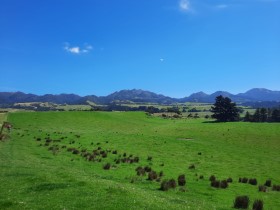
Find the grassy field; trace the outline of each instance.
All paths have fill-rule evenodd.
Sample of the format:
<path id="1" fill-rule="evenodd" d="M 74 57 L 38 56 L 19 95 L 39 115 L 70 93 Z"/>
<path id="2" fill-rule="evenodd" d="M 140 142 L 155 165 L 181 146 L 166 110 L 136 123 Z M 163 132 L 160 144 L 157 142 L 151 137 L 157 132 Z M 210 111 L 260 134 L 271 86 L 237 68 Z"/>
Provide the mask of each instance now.
<path id="1" fill-rule="evenodd" d="M 267 192 L 259 192 L 257 186 L 264 183 L 267 179 L 271 179 L 272 184 L 280 185 L 280 124 L 272 123 L 218 123 L 204 122 L 204 119 L 181 119 L 173 120 L 147 116 L 141 112 L 26 112 L 24 113 L 10 113 L 7 120 L 15 125 L 8 140 L 0 143 L 0 209 L 204 209 L 232 209 L 234 200 L 237 195 L 248 195 L 250 199 L 250 210 L 255 199 L 262 199 L 264 203 L 264 209 L 280 210 L 280 192 L 272 191 L 270 187 Z M 162 171 L 164 175 L 161 180 L 174 178 L 176 181 L 179 174 L 186 174 L 186 186 L 166 191 L 159 190 L 160 182 L 147 180 L 147 176 L 137 176 L 135 169 L 139 166 L 148 166 L 157 172 Z M 227 189 L 218 189 L 211 187 L 209 179 L 210 175 L 214 175 L 220 180 L 231 177 L 233 181 Z M 94 161 L 89 161 L 80 155 L 87 152 L 91 153 L 99 147 L 99 151 L 106 151 L 107 157 L 96 156 Z M 114 160 L 123 159 L 124 153 L 132 158 L 139 157 L 139 162 L 117 164 Z M 238 183 L 238 177 L 257 178 L 258 185 Z M 104 170 L 103 166 L 107 163 L 111 164 L 110 170 Z M 75 148 L 80 154 L 69 152 L 69 148 Z M 189 169 L 189 165 L 194 165 L 195 169 Z M 146 160 L 150 156 L 153 160 Z M 118 154 L 113 153 L 116 149 Z"/>

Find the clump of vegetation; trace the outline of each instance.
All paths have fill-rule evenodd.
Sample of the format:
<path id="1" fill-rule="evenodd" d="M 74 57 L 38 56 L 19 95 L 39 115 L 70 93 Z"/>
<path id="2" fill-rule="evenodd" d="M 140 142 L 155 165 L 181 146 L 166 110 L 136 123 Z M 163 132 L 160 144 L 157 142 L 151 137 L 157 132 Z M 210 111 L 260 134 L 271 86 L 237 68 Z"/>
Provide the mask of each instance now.
<path id="1" fill-rule="evenodd" d="M 195 169 L 195 165 L 193 164 L 192 164 L 187 168 L 191 169 Z"/>
<path id="2" fill-rule="evenodd" d="M 239 178 L 239 182 L 242 183 L 248 183 L 248 178 L 244 177 L 243 178 Z"/>
<path id="3" fill-rule="evenodd" d="M 220 181 L 218 180 L 215 180 L 211 181 L 211 186 L 215 188 L 219 188 L 220 186 Z"/>
<path id="4" fill-rule="evenodd" d="M 255 200 L 253 204 L 253 210 L 263 210 L 263 201 L 261 200 Z"/>
<path id="5" fill-rule="evenodd" d="M 216 180 L 216 177 L 213 175 L 212 174 L 209 178 L 209 182 L 210 180 L 211 182 Z"/>
<path id="6" fill-rule="evenodd" d="M 158 177 L 157 173 L 154 171 L 152 171 L 148 173 L 148 180 L 152 181 L 157 179 Z"/>
<path id="7" fill-rule="evenodd" d="M 263 185 L 260 185 L 258 188 L 260 192 L 266 192 L 267 191 L 267 187 Z"/>
<path id="8" fill-rule="evenodd" d="M 111 164 L 109 163 L 108 163 L 104 165 L 103 168 L 105 170 L 109 170 L 111 168 Z"/>
<path id="9" fill-rule="evenodd" d="M 146 172 L 144 168 L 139 166 L 140 167 L 138 167 L 135 169 L 137 173 L 138 176 L 144 176 Z"/>
<path id="10" fill-rule="evenodd" d="M 164 191 L 168 191 L 169 189 L 174 188 L 172 189 L 176 188 L 176 181 L 173 179 L 169 179 L 171 180 L 164 180 L 161 184 L 160 190 Z"/>
<path id="11" fill-rule="evenodd" d="M 264 185 L 268 187 L 271 187 L 271 180 L 266 180 L 265 184 Z"/>
<path id="12" fill-rule="evenodd" d="M 228 183 L 232 183 L 233 181 L 233 180 L 230 176 L 227 180 Z"/>
<path id="13" fill-rule="evenodd" d="M 220 186 L 222 189 L 226 189 L 228 187 L 228 183 L 227 180 L 223 180 L 220 182 Z"/>
<path id="14" fill-rule="evenodd" d="M 273 185 L 272 190 L 275 191 L 280 191 L 280 185 Z"/>
<path id="15" fill-rule="evenodd" d="M 151 172 L 152 169 L 150 168 L 152 167 L 146 166 L 145 165 L 144 170 L 147 172 Z"/>
<path id="16" fill-rule="evenodd" d="M 152 161 L 152 156 L 148 156 L 147 160 L 150 161 Z"/>
<path id="17" fill-rule="evenodd" d="M 185 186 L 186 182 L 186 179 L 184 174 L 180 175 L 178 177 L 178 185 L 181 186 Z"/>
<path id="18" fill-rule="evenodd" d="M 257 185 L 257 180 L 254 178 L 250 179 L 249 180 L 249 184 L 253 185 Z"/>
<path id="19" fill-rule="evenodd" d="M 247 209 L 249 205 L 249 201 L 250 201 L 248 196 L 237 196 L 235 199 L 234 204 L 234 208 L 241 209 Z"/>

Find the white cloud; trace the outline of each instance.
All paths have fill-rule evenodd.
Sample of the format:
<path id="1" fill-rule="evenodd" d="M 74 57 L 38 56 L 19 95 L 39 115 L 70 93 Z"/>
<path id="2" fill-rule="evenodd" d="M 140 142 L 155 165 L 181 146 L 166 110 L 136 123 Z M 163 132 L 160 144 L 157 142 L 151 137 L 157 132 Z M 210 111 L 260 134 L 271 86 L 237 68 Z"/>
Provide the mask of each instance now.
<path id="1" fill-rule="evenodd" d="M 71 47 L 69 43 L 65 43 L 64 50 L 70 53 L 75 54 L 89 53 L 93 48 L 91 45 L 87 44 L 85 44 L 83 48 L 79 47 L 80 46 L 75 46 Z"/>
<path id="2" fill-rule="evenodd" d="M 179 6 L 180 10 L 185 12 L 190 11 L 190 4 L 189 0 L 180 0 L 179 2 Z"/>

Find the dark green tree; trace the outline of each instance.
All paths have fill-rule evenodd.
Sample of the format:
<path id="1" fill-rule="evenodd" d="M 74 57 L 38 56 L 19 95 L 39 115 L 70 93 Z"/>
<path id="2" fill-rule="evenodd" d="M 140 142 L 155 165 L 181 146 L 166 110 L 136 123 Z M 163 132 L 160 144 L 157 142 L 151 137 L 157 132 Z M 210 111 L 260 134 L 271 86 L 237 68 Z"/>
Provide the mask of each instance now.
<path id="1" fill-rule="evenodd" d="M 271 117 L 271 121 L 274 122 L 280 122 L 280 109 L 274 109 L 272 112 Z"/>
<path id="2" fill-rule="evenodd" d="M 256 122 L 261 122 L 261 115 L 260 110 L 261 109 L 257 108 L 253 116 L 253 121 Z"/>
<path id="3" fill-rule="evenodd" d="M 237 121 L 239 118 L 239 111 L 235 103 L 232 102 L 230 98 L 226 97 L 224 97 L 221 95 L 219 96 L 217 96 L 215 100 L 214 106 L 211 107 L 211 112 L 213 113 L 212 117 L 216 119 L 217 121 L 222 122 Z"/>
<path id="4" fill-rule="evenodd" d="M 268 118 L 267 109 L 265 108 L 261 108 L 260 111 L 260 121 L 262 122 L 266 122 Z"/>
<path id="5" fill-rule="evenodd" d="M 244 120 L 246 122 L 251 122 L 252 121 L 252 117 L 248 111 L 247 111 L 245 115 Z"/>

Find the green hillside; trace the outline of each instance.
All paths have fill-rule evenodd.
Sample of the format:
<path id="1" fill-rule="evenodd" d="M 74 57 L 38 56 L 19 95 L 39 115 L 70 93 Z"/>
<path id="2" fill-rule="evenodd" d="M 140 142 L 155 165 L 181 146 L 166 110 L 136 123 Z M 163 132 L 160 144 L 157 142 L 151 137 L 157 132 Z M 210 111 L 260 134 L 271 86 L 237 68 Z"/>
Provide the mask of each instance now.
<path id="1" fill-rule="evenodd" d="M 280 158 L 279 154 L 280 144 L 280 123 L 246 123 L 242 122 L 228 123 L 217 123 L 207 122 L 203 119 L 163 119 L 159 117 L 150 117 L 141 112 L 26 112 L 24 113 L 10 113 L 7 120 L 15 125 L 10 134 L 10 139 L 0 142 L 0 209 L 204 209 L 232 209 L 234 200 L 237 195 L 248 195 L 250 199 L 250 210 L 255 199 L 262 199 L 264 203 L 264 209 L 280 209 L 280 192 L 268 188 L 268 192 L 258 192 L 258 185 L 262 185 L 269 178 L 275 186 L 280 184 Z M 186 186 L 164 191 L 159 190 L 161 181 L 167 179 L 177 179 L 180 174 L 186 174 Z M 135 169 L 140 166 L 148 166 L 158 173 L 162 171 L 163 175 L 159 181 L 149 181 L 147 173 L 143 176 L 137 176 Z M 214 175 L 220 180 L 232 178 L 233 182 L 225 189 L 211 187 L 209 179 L 210 175 Z M 239 177 L 257 178 L 257 185 L 238 183 Z M 110 163 L 110 170 L 102 169 L 106 163 Z M 93 160 L 89 161 L 89 154 L 95 153 Z M 140 161 L 130 163 L 136 156 Z"/>

